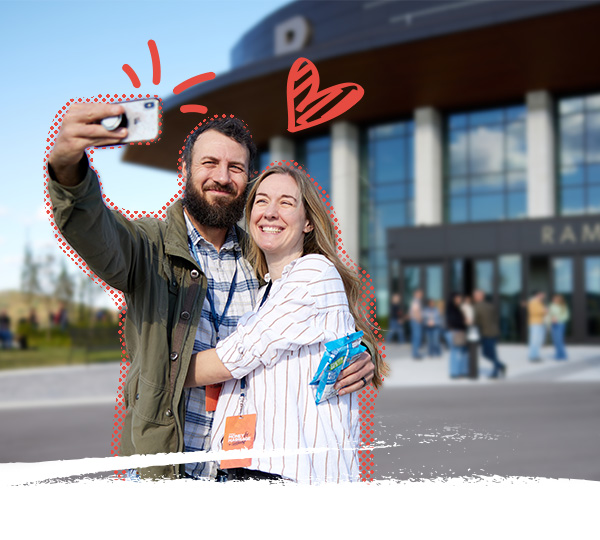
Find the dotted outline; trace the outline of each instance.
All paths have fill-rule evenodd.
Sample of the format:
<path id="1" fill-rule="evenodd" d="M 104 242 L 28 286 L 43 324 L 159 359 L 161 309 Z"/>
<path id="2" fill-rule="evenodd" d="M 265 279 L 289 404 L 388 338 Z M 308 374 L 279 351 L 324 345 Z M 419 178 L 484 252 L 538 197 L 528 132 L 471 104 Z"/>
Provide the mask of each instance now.
<path id="1" fill-rule="evenodd" d="M 121 363 L 115 408 L 114 423 L 111 445 L 111 455 L 117 455 L 126 414 L 124 399 L 124 385 L 130 365 L 124 338 L 124 326 L 126 307 L 123 293 L 112 288 L 92 272 L 84 261 L 66 241 L 56 226 L 48 189 L 49 176 L 47 170 L 47 161 L 64 116 L 72 104 L 99 102 L 109 103 L 121 99 L 135 99 L 136 95 L 100 94 L 92 98 L 71 98 L 57 113 L 49 130 L 43 164 L 46 213 L 53 228 L 55 237 L 60 249 L 69 256 L 80 269 L 107 292 L 119 311 L 119 328 L 118 333 L 121 346 Z M 304 171 L 313 182 L 320 194 L 334 225 L 338 255 L 344 264 L 358 272 L 363 283 L 362 306 L 371 323 L 375 328 L 378 349 L 383 359 L 386 357 L 381 330 L 376 320 L 376 302 L 371 277 L 367 272 L 356 265 L 350 258 L 343 246 L 339 224 L 327 193 L 310 174 Z M 371 384 L 359 393 L 360 438 L 359 461 L 361 481 L 373 481 L 374 456 L 370 446 L 374 441 L 374 405 L 378 392 Z M 179 152 L 178 165 L 178 191 L 157 212 L 132 211 L 119 208 L 102 192 L 102 196 L 108 207 L 117 211 L 130 220 L 145 217 L 165 219 L 167 208 L 183 195 L 185 184 L 182 172 L 182 159 L 185 143 Z M 159 136 L 152 141 L 128 143 L 131 145 L 148 146 L 153 142 L 158 142 L 162 133 L 162 102 L 158 96 L 137 94 L 137 99 L 154 97 L 159 99 Z M 91 167 L 100 179 L 100 174 L 93 166 L 93 154 L 98 150 L 115 148 L 124 145 L 116 145 L 100 148 L 91 148 L 87 150 L 88 159 Z M 271 162 L 262 172 L 275 165 L 285 165 L 304 170 L 298 161 L 285 161 Z M 206 118 L 191 130 L 190 134 L 194 132 L 200 124 L 212 121 L 220 115 L 215 115 L 210 118 Z M 125 471 L 115 471 L 120 478 L 125 478 Z M 99 179 L 100 187 L 102 191 L 102 183 Z"/>

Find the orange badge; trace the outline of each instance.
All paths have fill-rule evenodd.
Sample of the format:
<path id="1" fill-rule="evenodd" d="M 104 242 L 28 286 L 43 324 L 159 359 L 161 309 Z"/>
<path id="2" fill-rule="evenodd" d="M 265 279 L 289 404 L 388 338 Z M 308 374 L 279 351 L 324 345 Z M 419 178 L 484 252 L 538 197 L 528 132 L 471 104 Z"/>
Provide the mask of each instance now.
<path id="1" fill-rule="evenodd" d="M 212 412 L 216 410 L 217 404 L 221 389 L 222 385 L 220 383 L 218 384 L 206 385 L 206 400 L 205 398 L 206 410 L 208 412 Z"/>
<path id="2" fill-rule="evenodd" d="M 243 448 L 252 449 L 255 438 L 256 428 L 256 414 L 250 414 L 241 416 L 238 415 L 227 417 L 226 420 L 223 442 L 223 450 L 238 450 Z M 251 465 L 252 458 L 225 460 L 221 461 L 220 469 L 224 469 L 238 467 L 247 467 Z"/>

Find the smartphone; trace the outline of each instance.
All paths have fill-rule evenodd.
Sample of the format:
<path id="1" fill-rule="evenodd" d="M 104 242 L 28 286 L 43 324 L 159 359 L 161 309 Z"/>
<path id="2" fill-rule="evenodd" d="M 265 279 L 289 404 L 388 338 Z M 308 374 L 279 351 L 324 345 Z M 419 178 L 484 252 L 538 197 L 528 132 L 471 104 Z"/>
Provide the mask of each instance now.
<path id="1" fill-rule="evenodd" d="M 122 127 L 126 127 L 128 131 L 127 135 L 119 144 L 151 140 L 158 136 L 159 128 L 159 100 L 155 98 L 150 98 L 117 103 L 126 110 L 122 115 L 107 117 L 101 120 L 100 123 L 106 130 L 113 131 Z"/>

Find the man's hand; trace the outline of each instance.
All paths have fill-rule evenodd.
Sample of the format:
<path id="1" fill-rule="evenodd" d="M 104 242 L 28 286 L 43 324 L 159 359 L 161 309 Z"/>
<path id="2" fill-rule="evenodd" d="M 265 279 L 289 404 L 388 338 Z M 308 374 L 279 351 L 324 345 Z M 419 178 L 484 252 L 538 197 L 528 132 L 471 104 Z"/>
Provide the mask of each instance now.
<path id="1" fill-rule="evenodd" d="M 87 103 L 83 104 L 73 104 L 65 115 L 48 161 L 54 171 L 56 178 L 61 184 L 71 186 L 78 184 L 81 180 L 79 173 L 79 164 L 84 155 L 84 150 L 88 147 L 93 146 L 117 144 L 127 135 L 127 129 L 123 128 L 113 131 L 106 130 L 99 122 L 103 118 L 124 113 L 124 108 L 120 105 L 97 103 Z"/>
<path id="2" fill-rule="evenodd" d="M 361 390 L 373 380 L 375 367 L 370 354 L 368 352 L 364 352 L 359 355 L 356 358 L 349 366 L 342 370 L 334 388 L 339 390 L 339 396 Z"/>

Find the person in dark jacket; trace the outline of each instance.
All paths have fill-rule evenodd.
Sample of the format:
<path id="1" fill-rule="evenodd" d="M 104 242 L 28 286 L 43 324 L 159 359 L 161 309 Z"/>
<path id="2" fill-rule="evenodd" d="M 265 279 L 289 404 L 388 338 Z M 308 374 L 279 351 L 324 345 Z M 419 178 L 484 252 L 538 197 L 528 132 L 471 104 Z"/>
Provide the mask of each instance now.
<path id="1" fill-rule="evenodd" d="M 395 336 L 398 343 L 404 343 L 405 339 L 404 324 L 406 316 L 404 307 L 400 293 L 393 293 L 391 300 L 390 308 L 389 329 L 387 339 L 390 343 Z"/>
<path id="2" fill-rule="evenodd" d="M 490 361 L 493 365 L 493 370 L 490 378 L 497 378 L 506 374 L 506 365 L 498 359 L 496 350 L 497 340 L 500 333 L 499 328 L 497 311 L 491 303 L 485 300 L 485 296 L 482 290 L 474 290 L 473 297 L 475 303 L 474 308 L 474 323 L 479 332 L 481 341 L 482 355 Z"/>
<path id="3" fill-rule="evenodd" d="M 467 376 L 468 372 L 468 365 L 466 335 L 467 326 L 463 312 L 461 309 L 462 296 L 458 293 L 454 292 L 449 297 L 446 306 L 446 317 L 447 339 L 450 350 L 450 361 L 449 368 L 450 378 L 455 379 Z"/>

